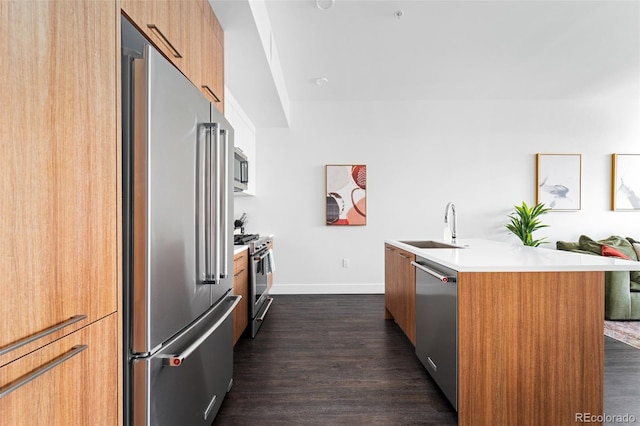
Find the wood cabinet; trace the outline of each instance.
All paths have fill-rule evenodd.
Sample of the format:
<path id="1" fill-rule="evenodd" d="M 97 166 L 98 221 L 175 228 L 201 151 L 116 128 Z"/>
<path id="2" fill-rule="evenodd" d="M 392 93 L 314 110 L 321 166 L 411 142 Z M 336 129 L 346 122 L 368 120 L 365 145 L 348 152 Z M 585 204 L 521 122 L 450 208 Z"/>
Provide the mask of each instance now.
<path id="1" fill-rule="evenodd" d="M 234 330 L 234 345 L 241 336 L 248 325 L 249 315 L 249 273 L 248 250 L 244 250 L 234 256 L 234 295 L 242 295 L 242 298 L 236 307 L 233 314 Z"/>
<path id="2" fill-rule="evenodd" d="M 224 112 L 224 35 L 221 27 L 207 0 L 122 0 L 122 11 L 170 61 L 188 77 L 197 88 L 217 107 L 220 112 Z"/>
<path id="3" fill-rule="evenodd" d="M 6 386 L 31 377 L 39 368 L 49 366 L 58 361 L 63 361 L 0 399 L 0 411 L 2 415 L 2 424 L 17 426 L 38 424 L 47 425 L 115 425 L 119 423 L 118 400 L 119 352 L 115 349 L 118 345 L 118 327 L 117 314 L 113 314 L 72 333 L 0 368 L 0 388 L 4 391 Z"/>
<path id="4" fill-rule="evenodd" d="M 390 319 L 394 319 L 412 343 L 415 345 L 415 275 L 414 268 L 410 263 L 415 260 L 415 255 L 389 244 L 385 244 L 385 318 Z"/>
<path id="5" fill-rule="evenodd" d="M 28 385 L 0 399 L 3 424 L 33 424 L 35 415 L 41 424 L 117 424 L 119 370 L 118 311 L 121 281 L 119 89 L 119 11 L 115 2 L 86 0 L 7 0 L 0 2 L 0 48 L 4 54 L 0 65 L 3 82 L 0 98 L 3 109 L 0 128 L 0 220 L 0 259 L 2 302 L 0 306 L 0 345 L 1 387 L 69 349 L 61 343 L 86 334 L 90 348 Z M 76 315 L 83 319 L 43 336 L 44 332 L 64 323 Z M 100 385 L 101 398 L 94 398 L 94 387 Z M 93 417 L 92 411 L 105 417 Z"/>
<path id="6" fill-rule="evenodd" d="M 458 419 L 460 425 L 567 425 L 576 423 L 576 413 L 603 414 L 604 378 L 604 272 L 459 272 L 458 277 Z"/>
<path id="7" fill-rule="evenodd" d="M 582 413 L 603 414 L 604 377 L 604 272 L 574 271 L 563 267 L 564 271 L 457 272 L 457 300 L 454 309 L 457 316 L 457 328 L 454 333 L 457 337 L 457 404 L 459 425 L 566 425 L 576 423 L 576 415 Z M 385 305 L 387 318 L 394 318 L 409 337 L 409 332 L 403 326 L 408 311 L 404 294 L 410 286 L 415 296 L 415 279 L 407 275 L 406 264 L 415 278 L 411 258 L 414 254 L 385 243 Z M 440 330 L 446 326 L 439 318 L 436 327 Z M 411 320 L 415 324 L 415 311 Z M 415 309 L 415 298 L 411 307 Z"/>

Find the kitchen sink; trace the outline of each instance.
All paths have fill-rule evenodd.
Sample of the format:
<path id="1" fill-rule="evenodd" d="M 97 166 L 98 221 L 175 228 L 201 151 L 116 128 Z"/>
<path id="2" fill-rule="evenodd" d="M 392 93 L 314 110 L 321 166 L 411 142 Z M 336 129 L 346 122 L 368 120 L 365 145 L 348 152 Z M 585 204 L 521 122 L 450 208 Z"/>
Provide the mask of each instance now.
<path id="1" fill-rule="evenodd" d="M 449 244 L 437 241 L 431 240 L 421 240 L 417 241 L 399 241 L 404 244 L 410 245 L 417 248 L 440 248 L 457 249 L 466 248 L 464 247 L 452 244 Z"/>

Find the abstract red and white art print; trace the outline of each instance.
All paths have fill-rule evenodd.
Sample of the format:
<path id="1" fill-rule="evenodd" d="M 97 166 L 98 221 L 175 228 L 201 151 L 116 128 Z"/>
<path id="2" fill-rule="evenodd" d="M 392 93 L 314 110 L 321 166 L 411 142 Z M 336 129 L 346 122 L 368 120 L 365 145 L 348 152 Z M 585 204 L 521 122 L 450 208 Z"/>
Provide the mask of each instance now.
<path id="1" fill-rule="evenodd" d="M 366 225 L 366 165 L 326 165 L 326 225 Z"/>

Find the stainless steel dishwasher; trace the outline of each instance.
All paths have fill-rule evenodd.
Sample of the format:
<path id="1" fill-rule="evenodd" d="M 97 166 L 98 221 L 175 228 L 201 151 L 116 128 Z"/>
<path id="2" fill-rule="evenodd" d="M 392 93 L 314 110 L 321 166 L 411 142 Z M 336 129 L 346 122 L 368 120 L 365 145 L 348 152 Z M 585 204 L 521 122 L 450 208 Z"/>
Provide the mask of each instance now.
<path id="1" fill-rule="evenodd" d="M 457 355 L 458 344 L 457 328 L 457 272 L 436 263 L 417 256 L 415 261 L 411 264 L 415 266 L 416 280 L 416 352 L 417 356 L 456 410 L 457 406 L 458 360 Z"/>

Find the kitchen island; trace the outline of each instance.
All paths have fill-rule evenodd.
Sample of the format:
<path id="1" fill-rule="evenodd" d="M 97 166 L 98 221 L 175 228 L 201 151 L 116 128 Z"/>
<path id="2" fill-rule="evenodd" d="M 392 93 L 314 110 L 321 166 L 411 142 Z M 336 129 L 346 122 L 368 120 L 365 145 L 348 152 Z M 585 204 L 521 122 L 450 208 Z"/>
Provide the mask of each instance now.
<path id="1" fill-rule="evenodd" d="M 457 396 L 458 424 L 463 425 L 568 425 L 587 415 L 603 415 L 604 339 L 604 270 L 640 270 L 640 263 L 610 258 L 480 240 L 457 240 L 458 248 L 419 248 L 405 240 L 386 240 L 385 244 L 386 254 L 385 287 L 394 274 L 393 270 L 387 270 L 396 252 L 409 263 L 417 258 L 457 271 Z M 397 294 L 402 285 L 415 293 L 415 274 L 412 288 L 405 270 L 403 280 L 391 282 L 391 294 Z M 392 318 L 398 307 L 388 307 L 385 288 L 386 318 Z"/>

